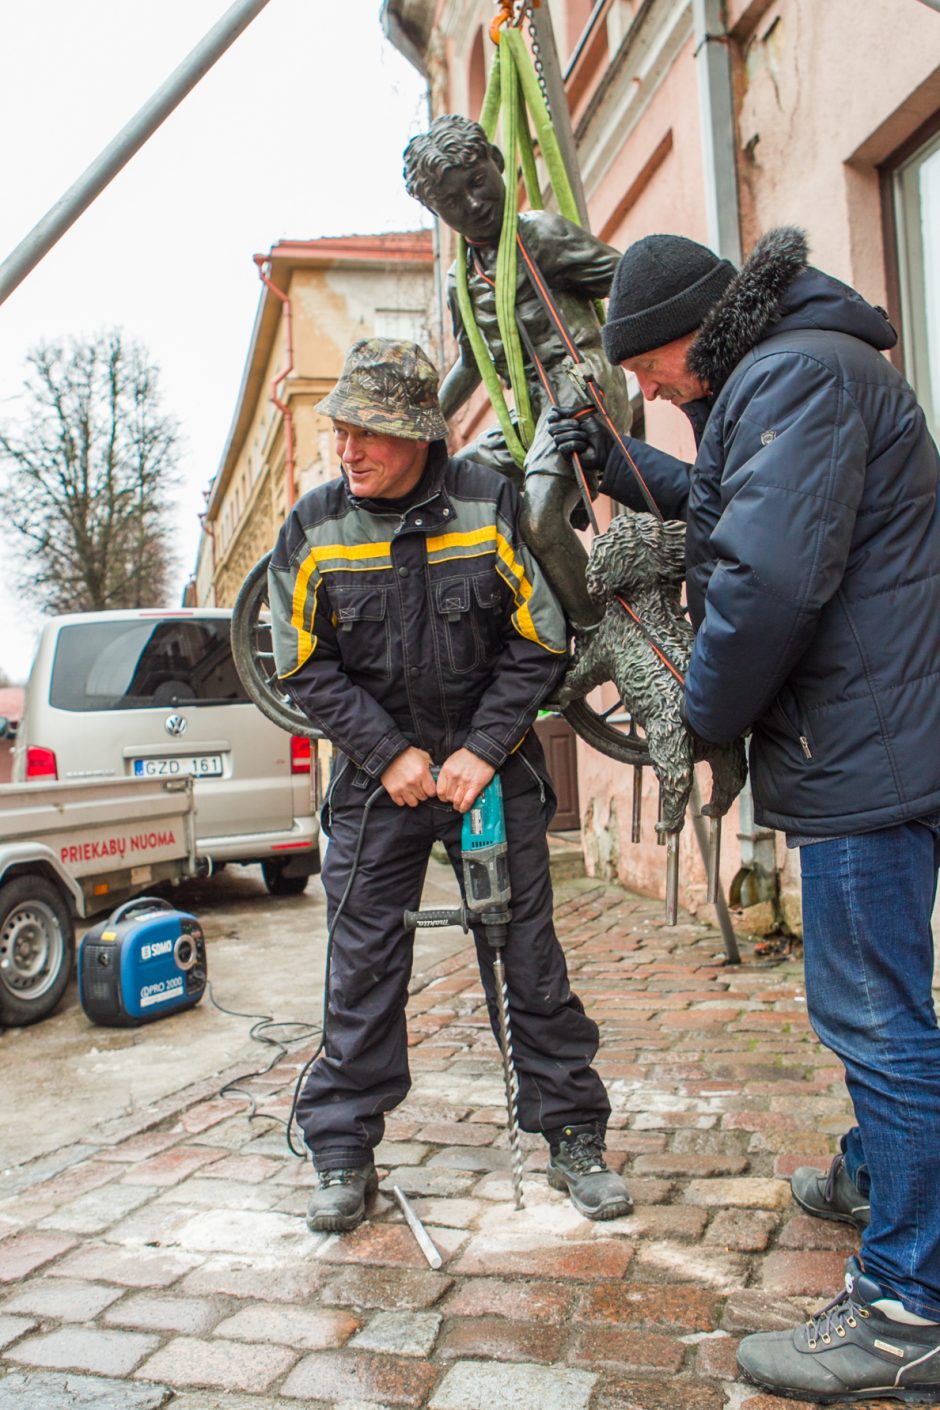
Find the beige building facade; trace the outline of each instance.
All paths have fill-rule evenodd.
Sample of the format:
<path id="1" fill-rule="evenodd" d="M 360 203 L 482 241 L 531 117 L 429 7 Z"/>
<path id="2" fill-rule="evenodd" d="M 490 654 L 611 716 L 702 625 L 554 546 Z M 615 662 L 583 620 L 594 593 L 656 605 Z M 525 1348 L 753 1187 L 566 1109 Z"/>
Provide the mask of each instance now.
<path id="1" fill-rule="evenodd" d="M 936 0 L 546 0 L 557 53 L 558 82 L 563 87 L 592 230 L 620 250 L 652 231 L 686 234 L 738 262 L 764 230 L 789 223 L 807 230 L 812 261 L 887 309 L 901 336 L 894 358 L 916 388 L 936 432 L 940 429 L 940 12 Z M 486 31 L 498 7 L 490 0 L 384 0 L 380 11 L 386 33 L 427 79 L 432 111 L 479 114 L 494 47 Z M 632 774 L 578 743 L 578 765 L 583 841 L 590 868 L 649 894 L 663 894 L 664 864 L 652 832 L 657 806 L 651 773 L 647 770 L 643 841 L 630 844 Z M 748 797 L 725 824 L 722 881 L 746 901 L 770 898 L 748 914 L 754 929 L 783 922 L 799 925 L 798 880 L 782 839 L 754 827 Z M 634 427 L 655 445 L 689 460 L 695 454 L 691 432 L 680 410 L 658 402 L 646 406 Z M 689 826 L 682 838 L 682 901 L 695 909 L 704 900 L 704 874 Z M 462 440 L 491 418 L 479 398 L 455 426 Z M 595 692 L 598 709 L 612 703 L 610 688 Z"/>
<path id="2" fill-rule="evenodd" d="M 217 474 L 208 489 L 195 571 L 187 596 L 196 605 L 231 606 L 250 568 L 270 547 L 291 505 L 299 494 L 339 474 L 329 422 L 315 407 L 336 383 L 347 350 L 358 338 L 376 336 L 412 338 L 438 357 L 432 232 L 424 231 L 279 242 L 267 256 L 255 256 L 263 286 L 230 431 Z"/>

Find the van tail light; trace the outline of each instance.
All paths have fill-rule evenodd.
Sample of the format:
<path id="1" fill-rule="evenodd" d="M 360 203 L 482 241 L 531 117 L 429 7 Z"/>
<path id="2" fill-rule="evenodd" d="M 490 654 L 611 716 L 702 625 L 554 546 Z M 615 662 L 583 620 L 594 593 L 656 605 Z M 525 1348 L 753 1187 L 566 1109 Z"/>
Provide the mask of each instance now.
<path id="1" fill-rule="evenodd" d="M 58 776 L 56 755 L 54 751 L 43 747 L 29 746 L 26 752 L 26 763 L 25 776 L 28 781 L 44 779 L 57 780 Z"/>
<path id="2" fill-rule="evenodd" d="M 311 770 L 311 738 L 295 735 L 291 736 L 290 757 L 292 774 L 309 774 Z"/>

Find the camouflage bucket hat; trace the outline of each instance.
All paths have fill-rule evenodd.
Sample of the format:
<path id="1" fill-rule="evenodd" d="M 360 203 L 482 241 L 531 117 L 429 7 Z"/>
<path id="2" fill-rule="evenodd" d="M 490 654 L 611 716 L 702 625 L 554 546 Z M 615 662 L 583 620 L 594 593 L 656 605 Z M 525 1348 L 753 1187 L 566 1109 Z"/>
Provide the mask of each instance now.
<path id="1" fill-rule="evenodd" d="M 419 346 L 413 342 L 376 337 L 358 341 L 348 352 L 342 373 L 333 391 L 317 405 L 317 410 L 333 418 L 383 434 L 417 441 L 443 439 L 447 434 L 447 425 L 438 401 L 438 375 L 431 361 Z"/>

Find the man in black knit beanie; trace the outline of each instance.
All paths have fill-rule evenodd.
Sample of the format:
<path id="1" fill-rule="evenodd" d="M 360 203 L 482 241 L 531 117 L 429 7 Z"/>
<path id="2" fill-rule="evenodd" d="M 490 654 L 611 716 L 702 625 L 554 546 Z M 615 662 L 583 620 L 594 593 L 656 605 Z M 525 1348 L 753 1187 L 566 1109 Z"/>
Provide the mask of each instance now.
<path id="1" fill-rule="evenodd" d="M 700 244 L 681 236 L 653 235 L 636 242 L 622 257 L 616 269 L 612 285 L 607 320 L 602 335 L 607 358 L 617 366 L 653 349 L 668 345 L 698 329 L 736 273 L 734 266 Z"/>
<path id="2" fill-rule="evenodd" d="M 773 1393 L 814 1401 L 876 1394 L 940 1404 L 940 1035 L 931 995 L 933 963 L 931 916 L 940 862 L 940 459 L 913 390 L 882 353 L 897 341 L 886 315 L 852 289 L 808 264 L 804 232 L 786 227 L 763 236 L 740 271 L 699 244 L 679 236 L 651 235 L 629 247 L 615 273 L 603 341 L 608 358 L 635 375 L 644 396 L 680 405 L 692 424 L 699 450 L 691 466 L 628 436 L 624 442 L 665 518 L 686 520 L 687 597 L 696 636 L 685 684 L 685 721 L 703 739 L 725 743 L 750 730 L 750 768 L 756 822 L 782 831 L 801 856 L 807 1006 L 816 1034 L 842 1061 L 856 1116 L 827 1175 L 805 1166 L 790 1181 L 796 1202 L 810 1214 L 856 1225 L 861 1251 L 847 1263 L 845 1291 L 801 1328 L 746 1336 L 737 1353 L 742 1375 Z M 634 509 L 645 509 L 626 457 L 618 450 L 603 466 L 602 489 Z M 603 441 L 585 419 L 555 418 L 553 434 L 560 449 L 603 456 Z"/>

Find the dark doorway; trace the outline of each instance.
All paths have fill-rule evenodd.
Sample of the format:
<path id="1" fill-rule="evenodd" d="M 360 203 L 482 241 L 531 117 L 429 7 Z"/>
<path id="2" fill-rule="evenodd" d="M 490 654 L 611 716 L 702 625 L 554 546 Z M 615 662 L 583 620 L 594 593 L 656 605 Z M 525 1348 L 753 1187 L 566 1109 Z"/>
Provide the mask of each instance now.
<path id="1" fill-rule="evenodd" d="M 535 729 L 545 753 L 549 776 L 558 799 L 558 808 L 549 830 L 555 832 L 580 830 L 580 814 L 578 784 L 576 735 L 564 717 L 552 715 L 541 718 L 536 721 Z"/>

